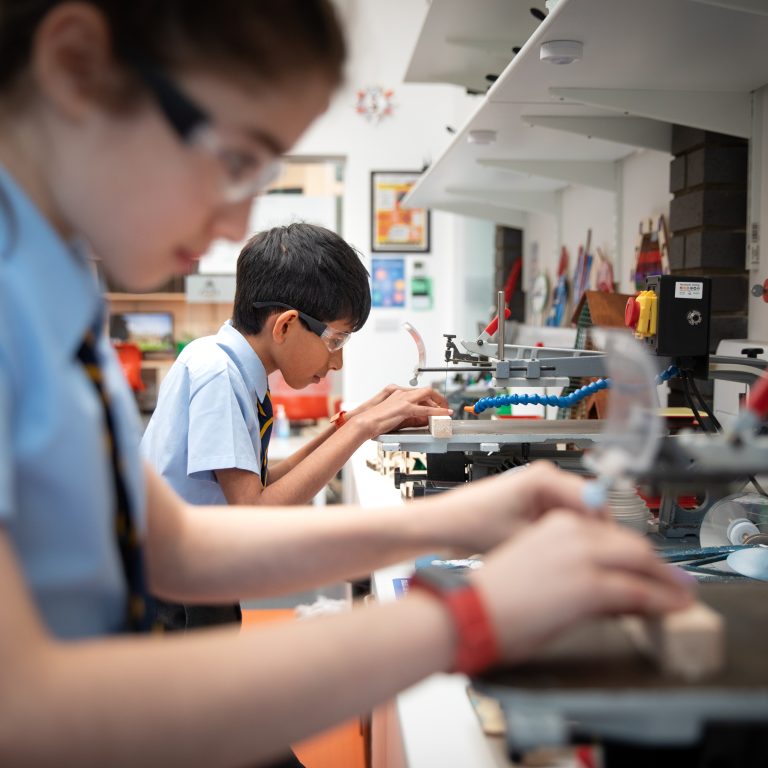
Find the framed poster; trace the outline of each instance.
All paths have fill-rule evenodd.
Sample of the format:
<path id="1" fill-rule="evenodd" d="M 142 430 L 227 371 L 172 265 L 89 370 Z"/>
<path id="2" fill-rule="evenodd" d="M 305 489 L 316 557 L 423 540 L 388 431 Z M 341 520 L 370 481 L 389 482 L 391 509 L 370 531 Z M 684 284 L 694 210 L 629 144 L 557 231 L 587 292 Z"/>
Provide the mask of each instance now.
<path id="1" fill-rule="evenodd" d="M 380 308 L 405 308 L 406 296 L 405 263 L 404 258 L 373 258 L 371 267 L 372 285 L 372 306 Z"/>
<path id="2" fill-rule="evenodd" d="M 371 171 L 371 252 L 428 252 L 430 247 L 430 214 L 427 208 L 407 208 L 402 205 L 402 200 L 414 185 L 420 176 L 420 172 Z"/>

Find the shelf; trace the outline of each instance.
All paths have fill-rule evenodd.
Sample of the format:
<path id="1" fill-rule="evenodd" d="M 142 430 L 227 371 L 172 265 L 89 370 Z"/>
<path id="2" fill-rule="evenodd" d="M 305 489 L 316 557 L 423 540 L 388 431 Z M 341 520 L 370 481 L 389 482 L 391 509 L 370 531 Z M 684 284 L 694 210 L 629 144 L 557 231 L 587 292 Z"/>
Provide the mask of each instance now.
<path id="1" fill-rule="evenodd" d="M 751 134 L 751 92 L 768 83 L 768 56 L 764 55 L 768 32 L 766 2 L 759 0 L 561 0 L 495 82 L 476 111 L 410 193 L 407 204 L 461 212 L 463 205 L 476 212 L 478 201 L 509 210 L 542 210 L 532 193 L 558 190 L 576 182 L 610 190 L 611 167 L 641 147 L 670 152 L 672 123 L 747 137 Z M 584 46 L 583 60 L 562 67 L 539 60 L 540 43 L 555 40 L 579 40 Z M 468 133 L 476 129 L 497 131 L 496 142 L 488 145 L 469 144 Z M 466 23 L 482 12 L 476 4 L 465 4 Z"/>
<path id="2" fill-rule="evenodd" d="M 532 6 L 544 11 L 544 0 L 483 0 L 480 12 L 472 12 L 472 5 L 465 0 L 432 0 L 405 76 L 405 82 L 452 83 L 483 94 L 491 85 L 486 75 L 499 75 L 514 56 L 513 48 L 522 46 L 540 23 L 530 12 Z"/>
<path id="3" fill-rule="evenodd" d="M 117 301 L 136 302 L 186 302 L 186 294 L 177 292 L 132 293 L 113 292 L 109 292 L 104 295 L 107 300 L 113 302 Z"/>

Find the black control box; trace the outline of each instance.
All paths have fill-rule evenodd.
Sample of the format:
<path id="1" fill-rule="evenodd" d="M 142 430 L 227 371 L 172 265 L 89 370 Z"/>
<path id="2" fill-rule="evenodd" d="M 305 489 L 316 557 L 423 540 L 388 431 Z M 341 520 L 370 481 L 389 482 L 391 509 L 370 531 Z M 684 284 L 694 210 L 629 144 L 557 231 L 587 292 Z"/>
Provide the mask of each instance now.
<path id="1" fill-rule="evenodd" d="M 646 340 L 657 355 L 672 358 L 681 369 L 689 370 L 698 378 L 707 378 L 710 336 L 711 279 L 707 277 L 662 275 L 647 277 L 645 289 L 654 291 L 658 298 L 658 318 L 656 334 Z"/>

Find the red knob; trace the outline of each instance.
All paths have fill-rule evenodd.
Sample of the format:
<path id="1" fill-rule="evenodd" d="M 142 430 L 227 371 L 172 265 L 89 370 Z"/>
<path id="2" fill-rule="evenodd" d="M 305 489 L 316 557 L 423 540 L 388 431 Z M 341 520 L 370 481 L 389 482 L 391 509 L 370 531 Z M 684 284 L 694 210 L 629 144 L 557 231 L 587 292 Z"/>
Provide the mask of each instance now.
<path id="1" fill-rule="evenodd" d="M 633 296 L 627 300 L 625 308 L 625 325 L 630 328 L 635 328 L 640 316 L 640 305 Z"/>

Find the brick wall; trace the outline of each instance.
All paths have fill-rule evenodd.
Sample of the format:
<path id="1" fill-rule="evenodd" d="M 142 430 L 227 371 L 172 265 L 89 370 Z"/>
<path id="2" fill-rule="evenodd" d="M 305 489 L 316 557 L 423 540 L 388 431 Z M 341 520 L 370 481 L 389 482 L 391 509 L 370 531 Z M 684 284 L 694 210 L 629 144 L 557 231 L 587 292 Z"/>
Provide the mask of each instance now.
<path id="1" fill-rule="evenodd" d="M 748 143 L 745 139 L 674 125 L 672 139 L 673 160 L 670 167 L 670 190 L 674 196 L 670 206 L 669 228 L 670 232 L 669 257 L 671 274 L 712 277 L 711 351 L 715 350 L 719 341 L 725 338 L 747 338 L 748 275 L 745 266 L 747 207 Z M 711 383 L 701 383 L 700 388 L 705 396 L 711 397 Z"/>

